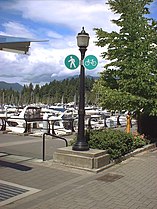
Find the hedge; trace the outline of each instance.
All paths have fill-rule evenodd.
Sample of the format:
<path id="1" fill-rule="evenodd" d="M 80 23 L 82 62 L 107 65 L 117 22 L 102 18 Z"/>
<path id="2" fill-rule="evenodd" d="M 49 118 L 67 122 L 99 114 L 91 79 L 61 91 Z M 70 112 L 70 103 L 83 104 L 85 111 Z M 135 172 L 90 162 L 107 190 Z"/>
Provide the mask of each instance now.
<path id="1" fill-rule="evenodd" d="M 103 130 L 92 130 L 89 132 L 87 132 L 87 138 L 90 148 L 96 149 L 107 150 L 110 155 L 112 159 L 115 159 L 125 155 L 126 154 L 149 143 L 149 141 L 145 138 L 136 133 L 136 134 L 129 133 L 129 134 L 123 131 L 112 129 L 107 129 Z"/>

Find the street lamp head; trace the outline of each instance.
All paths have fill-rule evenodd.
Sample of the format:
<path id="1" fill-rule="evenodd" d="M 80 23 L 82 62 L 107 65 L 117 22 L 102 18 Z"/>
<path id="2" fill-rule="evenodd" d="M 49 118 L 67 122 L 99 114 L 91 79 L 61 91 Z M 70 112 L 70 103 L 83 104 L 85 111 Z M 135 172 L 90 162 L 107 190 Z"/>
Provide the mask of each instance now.
<path id="1" fill-rule="evenodd" d="M 79 48 L 87 48 L 89 44 L 89 38 L 90 38 L 88 33 L 85 32 L 84 27 L 82 27 L 82 30 L 79 34 L 78 32 L 77 39 L 77 44 Z"/>

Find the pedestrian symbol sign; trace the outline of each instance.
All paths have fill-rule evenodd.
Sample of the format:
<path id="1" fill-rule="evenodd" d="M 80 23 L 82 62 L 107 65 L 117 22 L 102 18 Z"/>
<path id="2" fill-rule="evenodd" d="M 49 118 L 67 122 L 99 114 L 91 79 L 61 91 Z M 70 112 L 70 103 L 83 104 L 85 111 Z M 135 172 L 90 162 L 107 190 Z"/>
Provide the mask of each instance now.
<path id="1" fill-rule="evenodd" d="M 93 55 L 88 55 L 84 60 L 84 66 L 86 69 L 93 70 L 95 67 L 96 69 L 96 67 L 98 64 L 98 59 Z"/>
<path id="2" fill-rule="evenodd" d="M 68 69 L 72 70 L 76 69 L 79 65 L 79 58 L 77 56 L 73 55 L 68 55 L 65 59 L 65 65 Z"/>

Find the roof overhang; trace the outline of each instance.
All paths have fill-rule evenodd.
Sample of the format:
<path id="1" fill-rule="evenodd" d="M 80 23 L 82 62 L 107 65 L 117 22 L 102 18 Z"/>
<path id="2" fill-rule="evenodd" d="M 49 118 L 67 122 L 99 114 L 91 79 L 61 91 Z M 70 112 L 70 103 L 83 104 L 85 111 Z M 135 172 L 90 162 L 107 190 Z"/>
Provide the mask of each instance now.
<path id="1" fill-rule="evenodd" d="M 0 50 L 5 51 L 11 52 L 24 54 L 28 54 L 28 52 L 30 47 L 30 43 L 33 42 L 43 42 L 48 40 L 37 40 L 29 39 L 25 38 L 17 37 L 8 36 L 0 35 Z"/>

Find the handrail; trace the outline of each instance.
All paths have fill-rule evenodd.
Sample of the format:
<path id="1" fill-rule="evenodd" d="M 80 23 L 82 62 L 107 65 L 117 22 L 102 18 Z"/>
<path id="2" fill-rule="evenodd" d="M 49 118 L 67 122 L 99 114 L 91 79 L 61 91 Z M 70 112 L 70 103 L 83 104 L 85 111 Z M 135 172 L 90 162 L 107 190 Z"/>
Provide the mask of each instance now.
<path id="1" fill-rule="evenodd" d="M 5 118 L 1 118 L 0 116 L 1 122 L 0 127 L 1 125 L 0 131 L 5 131 L 6 129 L 6 119 Z"/>
<path id="2" fill-rule="evenodd" d="M 3 120 L 2 128 L 0 128 L 0 130 L 5 130 L 6 128 L 6 121 L 11 120 L 9 119 L 14 120 L 15 118 L 15 120 L 19 119 L 17 120 L 24 120 L 25 122 L 25 127 L 22 128 L 26 128 L 25 129 L 23 133 L 29 133 L 29 123 L 38 122 L 42 122 L 46 121 L 48 123 L 47 127 L 46 132 L 50 133 L 50 132 L 55 135 L 56 135 L 54 125 L 55 125 L 55 121 L 59 121 L 60 119 L 55 120 L 51 121 L 47 119 L 39 118 L 32 119 L 24 117 L 25 118 L 17 117 L 5 117 Z M 73 123 L 74 121 L 74 119 L 66 118 L 68 119 L 63 119 L 63 122 L 68 122 L 69 120 L 70 124 L 70 128 L 72 132 L 75 132 Z M 1 116 L 0 118 L 1 120 Z"/>
<path id="3" fill-rule="evenodd" d="M 68 142 L 67 139 L 64 138 L 50 133 L 44 133 L 43 136 L 43 158 L 42 158 L 44 162 L 45 160 L 45 153 L 46 149 L 45 142 L 45 135 L 53 136 L 54 137 L 64 140 L 66 144 L 66 148 L 68 146 Z"/>

